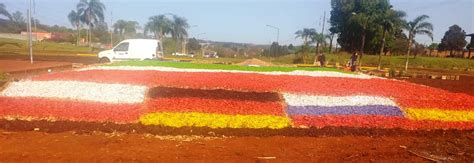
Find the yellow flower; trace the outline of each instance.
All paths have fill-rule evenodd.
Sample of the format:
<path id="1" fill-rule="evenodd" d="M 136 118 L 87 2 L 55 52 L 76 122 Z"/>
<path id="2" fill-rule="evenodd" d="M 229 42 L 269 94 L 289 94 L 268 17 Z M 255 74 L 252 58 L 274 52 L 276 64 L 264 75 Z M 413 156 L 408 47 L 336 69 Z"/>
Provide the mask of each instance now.
<path id="1" fill-rule="evenodd" d="M 450 121 L 454 121 L 463 122 L 474 121 L 474 112 L 472 111 L 447 110 L 435 109 L 423 109 L 409 108 L 405 108 L 407 109 L 403 109 L 405 113 L 410 119 L 419 120 L 431 120 Z"/>
<path id="2" fill-rule="evenodd" d="M 290 120 L 286 117 L 281 116 L 263 115 L 235 115 L 215 114 L 201 113 L 195 112 L 183 113 L 179 113 L 161 112 L 159 113 L 152 113 L 144 115 L 140 117 L 140 122 L 145 125 L 160 125 L 172 127 L 183 127 L 187 126 L 192 127 L 199 127 L 222 128 L 267 128 L 276 129 L 285 128 L 290 126 Z"/>

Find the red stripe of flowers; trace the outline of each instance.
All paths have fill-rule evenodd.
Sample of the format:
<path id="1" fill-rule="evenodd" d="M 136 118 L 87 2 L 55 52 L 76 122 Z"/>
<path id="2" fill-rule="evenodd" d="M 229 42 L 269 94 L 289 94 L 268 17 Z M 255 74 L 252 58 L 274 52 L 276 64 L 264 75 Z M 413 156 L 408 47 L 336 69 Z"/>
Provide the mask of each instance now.
<path id="1" fill-rule="evenodd" d="M 320 128 L 328 126 L 349 127 L 379 128 L 399 128 L 411 130 L 422 129 L 458 129 L 465 130 L 474 129 L 474 122 L 452 122 L 430 121 L 419 121 L 411 120 L 401 117 L 374 116 L 369 116 L 354 115 L 350 116 L 292 116 L 291 118 L 294 126 L 301 126 L 316 127 Z"/>
<path id="2" fill-rule="evenodd" d="M 405 99 L 424 100 L 432 101 L 429 107 L 461 110 L 474 109 L 474 97 L 465 94 L 453 93 L 443 90 L 414 84 L 402 81 L 377 79 L 365 79 L 322 77 L 294 76 L 284 75 L 279 76 L 256 74 L 234 73 L 201 73 L 145 71 L 105 70 L 92 70 L 87 71 L 72 72 L 52 74 L 39 76 L 34 80 L 56 80 L 60 79 L 112 83 L 124 83 L 146 85 L 151 87 L 160 86 L 178 87 L 201 88 L 222 88 L 226 89 L 265 92 L 268 91 L 277 91 L 297 93 L 305 93 L 317 95 L 333 95 L 335 96 L 359 94 L 364 95 L 374 95 L 395 98 L 396 102 L 403 106 L 416 107 L 423 107 L 425 104 L 421 102 L 414 102 Z"/>
<path id="3" fill-rule="evenodd" d="M 137 104 L 109 104 L 93 102 L 88 102 L 64 100 L 33 98 L 24 98 L 0 97 L 0 117 L 13 116 L 13 117 L 42 119 L 47 118 L 54 118 L 58 120 L 86 121 L 93 122 L 109 122 L 124 123 L 137 122 L 141 111 L 141 106 Z"/>
<path id="4" fill-rule="evenodd" d="M 280 116 L 284 115 L 283 111 L 284 111 L 282 104 L 278 102 L 267 102 L 245 101 L 233 100 L 213 99 L 191 98 L 159 98 L 147 100 L 147 112 L 193 112 L 214 113 L 221 114 L 238 115 L 236 114 L 245 115 L 276 115 Z"/>

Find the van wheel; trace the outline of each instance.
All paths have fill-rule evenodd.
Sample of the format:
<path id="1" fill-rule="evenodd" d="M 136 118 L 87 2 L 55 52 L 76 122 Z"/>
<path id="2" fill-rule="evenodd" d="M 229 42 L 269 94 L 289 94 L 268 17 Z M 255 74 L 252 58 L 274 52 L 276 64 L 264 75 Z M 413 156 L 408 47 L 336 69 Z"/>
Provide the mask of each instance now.
<path id="1" fill-rule="evenodd" d="M 110 60 L 106 57 L 102 57 L 104 58 L 100 58 L 99 61 L 101 63 L 110 63 Z"/>

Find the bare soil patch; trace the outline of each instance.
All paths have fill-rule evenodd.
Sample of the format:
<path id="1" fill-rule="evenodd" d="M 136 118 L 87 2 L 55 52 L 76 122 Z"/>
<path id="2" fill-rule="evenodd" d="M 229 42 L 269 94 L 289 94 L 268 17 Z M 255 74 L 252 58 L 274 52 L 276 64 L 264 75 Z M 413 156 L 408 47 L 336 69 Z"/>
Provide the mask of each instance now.
<path id="1" fill-rule="evenodd" d="M 90 64 L 94 64 L 99 63 L 99 59 L 97 57 L 93 56 L 83 56 L 63 55 L 34 55 L 34 60 L 37 61 L 45 61 L 64 62 L 75 63 Z M 29 61 L 29 59 L 30 59 L 28 55 L 10 54 L 0 54 L 0 60 L 16 60 Z"/>
<path id="2" fill-rule="evenodd" d="M 402 79 L 410 82 L 428 86 L 442 89 L 447 90 L 452 92 L 469 94 L 470 95 L 474 96 L 474 76 L 466 75 L 461 75 L 458 80 L 443 80 L 439 79 L 419 78 L 414 78 Z"/>
<path id="3" fill-rule="evenodd" d="M 275 66 L 271 63 L 270 63 L 254 58 L 253 59 L 249 59 L 239 63 L 237 63 L 237 65 L 246 66 Z"/>
<path id="4" fill-rule="evenodd" d="M 290 130 L 239 130 L 195 128 L 170 128 L 154 126 L 106 124 L 96 123 L 52 122 L 38 121 L 0 121 L 0 160 L 6 161 L 128 161 L 204 161 L 235 162 L 239 161 L 254 162 L 277 161 L 281 162 L 296 161 L 300 162 L 315 161 L 347 161 L 370 162 L 400 161 L 417 162 L 429 161 L 417 155 L 452 161 L 467 162 L 474 160 L 474 131 L 416 131 L 334 128 Z"/>
<path id="5" fill-rule="evenodd" d="M 44 61 L 36 61 L 32 64 L 31 65 L 30 61 L 20 60 L 0 60 L 0 70 L 7 73 L 14 73 L 30 71 L 41 69 L 50 69 L 60 67 L 72 67 L 72 64 L 67 62 Z"/>

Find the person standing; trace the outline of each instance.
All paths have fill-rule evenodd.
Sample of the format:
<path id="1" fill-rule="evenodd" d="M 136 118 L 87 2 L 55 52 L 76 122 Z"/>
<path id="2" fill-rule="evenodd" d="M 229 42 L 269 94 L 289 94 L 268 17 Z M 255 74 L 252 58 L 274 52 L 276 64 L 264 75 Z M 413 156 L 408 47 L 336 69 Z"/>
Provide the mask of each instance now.
<path id="1" fill-rule="evenodd" d="M 357 67 L 355 66 L 357 66 L 357 62 L 358 54 L 359 53 L 355 52 L 351 55 L 350 61 L 350 65 L 351 69 L 352 72 L 356 71 Z"/>
<path id="2" fill-rule="evenodd" d="M 326 62 L 325 54 L 324 53 L 320 53 L 319 59 L 320 65 L 321 67 L 325 67 L 325 60 Z"/>

